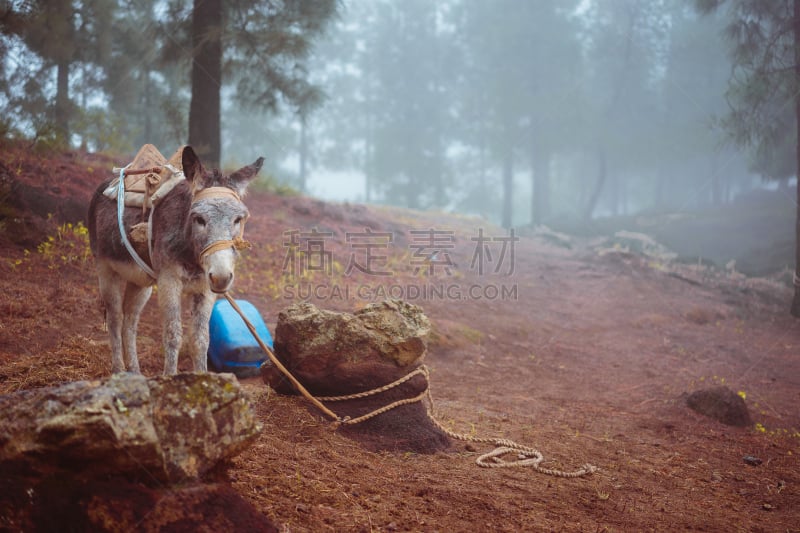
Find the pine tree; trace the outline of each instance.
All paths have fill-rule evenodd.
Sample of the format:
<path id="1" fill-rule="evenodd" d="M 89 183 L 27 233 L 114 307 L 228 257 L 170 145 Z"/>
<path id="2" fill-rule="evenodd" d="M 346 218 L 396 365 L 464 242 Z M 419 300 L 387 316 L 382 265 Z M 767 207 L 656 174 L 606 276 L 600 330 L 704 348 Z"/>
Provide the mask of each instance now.
<path id="1" fill-rule="evenodd" d="M 316 39 L 335 15 L 338 3 L 334 0 L 234 0 L 222 3 L 222 15 L 214 22 L 209 15 L 200 18 L 206 21 L 193 28 L 193 42 L 210 46 L 204 53 L 203 63 L 208 62 L 211 66 L 203 77 L 199 72 L 198 77 L 207 87 L 195 103 L 195 89 L 189 120 L 190 124 L 204 122 L 202 127 L 198 126 L 192 139 L 199 145 L 209 147 L 211 160 L 219 159 L 220 145 L 218 137 L 220 119 L 213 116 L 219 105 L 221 85 L 229 83 L 236 86 L 236 99 L 242 105 L 269 112 L 276 112 L 282 102 L 296 110 L 301 115 L 321 102 L 323 94 L 319 88 L 309 83 L 305 63 Z M 195 0 L 195 10 L 206 1 L 214 5 L 221 0 Z M 193 59 L 201 53 L 199 48 L 193 46 Z M 220 77 L 214 73 L 219 60 L 221 66 Z M 196 115 L 208 112 L 212 115 L 203 119 Z M 222 48 L 218 50 L 215 43 L 218 35 Z"/>
<path id="2" fill-rule="evenodd" d="M 775 150 L 782 138 L 788 136 L 793 139 L 795 163 L 784 170 L 800 177 L 800 52 L 800 0 L 774 0 L 767 2 L 756 0 L 696 0 L 696 5 L 701 12 L 708 13 L 727 4 L 729 21 L 725 31 L 734 65 L 727 95 L 732 110 L 720 121 L 723 127 L 737 144 L 753 148 L 762 166 L 774 172 L 780 166 L 774 162 L 781 156 Z M 794 283 L 794 296 L 790 313 L 800 319 L 800 182 L 797 189 L 796 248 Z M 794 121 L 785 120 L 789 110 L 794 110 Z"/>
<path id="3" fill-rule="evenodd" d="M 13 20 L 13 24 L 4 25 L 3 33 L 17 35 L 27 47 L 43 61 L 43 72 L 28 72 L 30 85 L 44 91 L 42 84 L 36 82 L 35 78 L 45 75 L 45 71 L 56 70 L 56 90 L 50 110 L 50 121 L 55 128 L 56 136 L 63 142 L 68 142 L 70 137 L 70 122 L 73 117 L 75 105 L 70 94 L 74 64 L 102 65 L 107 61 L 111 35 L 111 20 L 115 4 L 112 0 L 85 0 L 78 2 L 71 0 L 34 0 L 9 7 L 4 16 L 7 20 Z"/>
<path id="4" fill-rule="evenodd" d="M 193 146 L 203 161 L 212 166 L 219 166 L 221 153 L 220 122 L 223 52 L 222 43 L 223 21 L 223 0 L 194 0 L 191 22 L 191 39 L 192 52 L 191 75 L 191 100 L 189 114 L 189 144 Z"/>

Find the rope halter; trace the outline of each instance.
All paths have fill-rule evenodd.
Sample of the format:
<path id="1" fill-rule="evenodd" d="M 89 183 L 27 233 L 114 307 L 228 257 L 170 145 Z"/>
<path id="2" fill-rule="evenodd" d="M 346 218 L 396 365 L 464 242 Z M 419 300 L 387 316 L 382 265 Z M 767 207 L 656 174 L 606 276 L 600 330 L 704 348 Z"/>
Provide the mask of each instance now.
<path id="1" fill-rule="evenodd" d="M 208 245 L 200 252 L 199 259 L 201 263 L 210 255 L 219 251 L 231 248 L 235 250 L 241 250 L 251 248 L 251 243 L 244 239 L 244 231 L 247 218 L 246 216 L 241 222 L 239 235 L 231 240 L 226 239 L 216 241 Z M 193 203 L 206 199 L 213 198 L 231 198 L 241 203 L 241 197 L 232 189 L 225 187 L 216 186 L 203 189 L 194 193 L 192 199 Z"/>

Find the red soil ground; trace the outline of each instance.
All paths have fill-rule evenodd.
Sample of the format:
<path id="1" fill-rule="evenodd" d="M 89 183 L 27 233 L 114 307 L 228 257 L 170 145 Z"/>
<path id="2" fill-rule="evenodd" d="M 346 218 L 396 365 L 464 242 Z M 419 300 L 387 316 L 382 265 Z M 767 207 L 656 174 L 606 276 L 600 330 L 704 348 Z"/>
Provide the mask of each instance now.
<path id="1" fill-rule="evenodd" d="M 292 531 L 650 531 L 800 531 L 800 323 L 789 316 L 790 290 L 773 282 L 668 264 L 619 251 L 602 254 L 591 243 L 575 240 L 571 249 L 557 247 L 533 235 L 515 242 L 514 257 L 500 258 L 505 232 L 480 219 L 368 206 L 328 204 L 309 199 L 254 192 L 246 200 L 252 214 L 246 233 L 254 248 L 246 253 L 237 271 L 236 296 L 253 302 L 273 329 L 278 313 L 311 291 L 311 301 L 324 308 L 351 311 L 387 294 L 400 295 L 423 307 L 435 327 L 426 361 L 432 372 L 432 390 L 439 418 L 456 432 L 508 438 L 541 449 L 547 467 L 571 470 L 588 461 L 600 470 L 578 479 L 554 478 L 525 469 L 481 469 L 473 461 L 485 448 L 455 441 L 448 452 L 425 455 L 397 452 L 372 453 L 343 436 L 300 398 L 277 395 L 255 378 L 243 382 L 266 429 L 251 448 L 235 459 L 227 475 L 232 486 L 279 526 Z M 93 260 L 87 256 L 82 229 L 57 225 L 57 218 L 41 225 L 53 239 L 41 247 L 16 244 L 6 217 L 0 248 L 0 393 L 108 375 L 111 361 L 97 296 Z M 17 149 L 3 149 L 1 183 L 22 182 L 85 203 L 110 161 L 78 153 L 38 163 Z M 687 409 L 682 394 L 721 383 L 744 395 L 756 426 L 731 428 Z M 138 337 L 144 374 L 157 375 L 162 367 L 156 298 L 149 302 Z M 348 268 L 352 259 L 365 267 L 366 252 L 346 236 L 367 229 L 392 235 L 392 243 L 371 249 L 373 269 L 392 273 L 384 277 Z M 315 255 L 304 238 L 299 245 L 311 255 L 287 256 L 291 232 L 310 233 L 313 229 L 331 234 L 320 238 L 330 256 Z M 430 234 L 411 230 L 434 230 L 442 249 L 429 276 L 414 253 L 425 255 Z M 483 266 L 473 261 L 477 244 L 486 244 Z M 428 287 L 427 298 L 416 297 L 411 287 Z M 755 467 L 742 460 L 750 454 L 763 460 Z M 331 272 L 304 270 L 330 264 Z M 287 272 L 294 267 L 301 278 L 290 279 Z M 479 231 L 493 240 L 478 243 Z"/>

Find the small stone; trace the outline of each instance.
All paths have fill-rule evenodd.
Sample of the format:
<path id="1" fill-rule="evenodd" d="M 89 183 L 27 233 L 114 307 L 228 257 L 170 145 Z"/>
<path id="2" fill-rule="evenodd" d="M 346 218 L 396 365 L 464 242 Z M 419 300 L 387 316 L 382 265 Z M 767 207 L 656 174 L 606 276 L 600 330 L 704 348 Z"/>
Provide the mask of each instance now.
<path id="1" fill-rule="evenodd" d="M 756 466 L 761 465 L 763 461 L 759 458 L 751 455 L 747 455 L 743 457 L 744 462 L 752 466 Z"/>
<path id="2" fill-rule="evenodd" d="M 687 406 L 699 413 L 714 419 L 726 425 L 745 427 L 753 423 L 743 398 L 726 386 L 719 386 L 695 391 L 686 398 Z"/>
<path id="3" fill-rule="evenodd" d="M 774 508 L 771 504 L 767 503 L 765 503 L 762 505 L 762 509 L 766 511 L 770 511 L 774 509 Z"/>

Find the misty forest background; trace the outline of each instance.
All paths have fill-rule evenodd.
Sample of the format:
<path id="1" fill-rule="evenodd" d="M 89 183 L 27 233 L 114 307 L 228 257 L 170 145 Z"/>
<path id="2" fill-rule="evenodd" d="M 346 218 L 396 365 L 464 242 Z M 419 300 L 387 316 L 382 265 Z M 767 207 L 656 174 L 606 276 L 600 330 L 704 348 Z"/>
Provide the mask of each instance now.
<path id="1" fill-rule="evenodd" d="M 760 187 L 791 189 L 797 170 L 796 132 L 798 0 L 342 0 L 196 0 L 192 3 L 169 0 L 3 0 L 0 4 L 0 130 L 6 138 L 28 138 L 36 148 L 77 148 L 131 155 L 144 143 L 153 143 L 166 153 L 187 142 L 197 147 L 206 162 L 232 168 L 266 155 L 268 179 L 320 197 L 481 214 L 507 227 L 539 223 L 573 228 L 601 216 L 694 209 L 731 202 L 738 194 Z"/>

